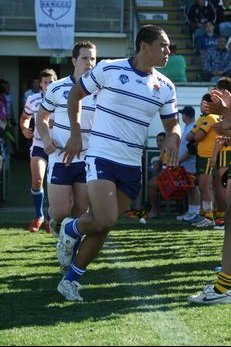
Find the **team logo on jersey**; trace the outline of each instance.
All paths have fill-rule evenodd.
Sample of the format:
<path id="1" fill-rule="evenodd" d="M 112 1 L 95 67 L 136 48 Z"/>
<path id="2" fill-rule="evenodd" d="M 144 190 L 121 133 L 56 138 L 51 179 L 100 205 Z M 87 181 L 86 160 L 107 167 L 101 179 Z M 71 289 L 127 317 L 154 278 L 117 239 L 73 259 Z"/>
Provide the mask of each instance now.
<path id="1" fill-rule="evenodd" d="M 66 99 L 68 99 L 69 91 L 67 91 L 67 90 L 63 92 L 63 97 Z"/>
<path id="2" fill-rule="evenodd" d="M 129 79 L 127 75 L 122 74 L 121 76 L 120 74 L 119 80 L 120 80 L 122 84 L 128 83 L 129 81 Z"/>
<path id="3" fill-rule="evenodd" d="M 70 11 L 71 5 L 71 0 L 40 0 L 40 6 L 43 13 L 49 17 L 54 20 L 57 20 L 63 17 Z"/>

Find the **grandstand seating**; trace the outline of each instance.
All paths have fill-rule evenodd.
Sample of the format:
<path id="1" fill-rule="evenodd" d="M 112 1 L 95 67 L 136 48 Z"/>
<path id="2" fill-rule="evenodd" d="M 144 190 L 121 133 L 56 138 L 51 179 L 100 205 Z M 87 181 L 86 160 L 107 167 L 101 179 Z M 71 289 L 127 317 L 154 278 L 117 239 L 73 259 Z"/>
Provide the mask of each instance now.
<path id="1" fill-rule="evenodd" d="M 177 53 L 182 54 L 185 58 L 187 66 L 186 74 L 189 82 L 195 82 L 201 80 L 200 68 L 200 63 L 196 58 L 192 41 L 189 32 L 185 16 L 186 7 L 183 1 L 169 0 L 160 1 L 140 0 L 136 0 L 136 9 L 138 16 L 139 24 L 142 25 L 151 23 L 159 25 L 165 29 L 169 36 L 171 40 L 176 42 L 177 46 Z"/>

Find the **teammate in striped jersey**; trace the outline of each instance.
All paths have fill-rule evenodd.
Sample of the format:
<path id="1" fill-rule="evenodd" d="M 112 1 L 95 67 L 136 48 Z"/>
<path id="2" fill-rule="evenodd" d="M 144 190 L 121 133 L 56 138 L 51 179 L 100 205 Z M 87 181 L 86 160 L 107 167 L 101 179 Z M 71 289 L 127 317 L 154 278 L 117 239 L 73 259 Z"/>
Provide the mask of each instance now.
<path id="1" fill-rule="evenodd" d="M 81 142 L 79 118 L 80 100 L 87 95 L 97 92 L 97 102 L 93 127 L 86 156 L 87 170 L 88 192 L 90 200 L 91 210 L 77 219 L 66 219 L 62 222 L 57 250 L 58 259 L 61 264 L 70 266 L 67 274 L 58 285 L 58 291 L 68 300 L 83 300 L 79 294 L 79 281 L 89 263 L 93 260 L 101 249 L 109 231 L 116 223 L 119 215 L 125 211 L 129 205 L 131 200 L 136 198 L 139 192 L 141 184 L 141 160 L 149 125 L 156 115 L 160 115 L 166 135 L 165 147 L 169 165 L 177 165 L 178 149 L 180 134 L 175 87 L 171 81 L 154 68 L 165 66 L 168 60 L 170 42 L 166 33 L 162 28 L 152 25 L 148 25 L 141 28 L 137 35 L 136 42 L 136 52 L 134 56 L 128 59 L 102 60 L 91 71 L 84 75 L 76 85 L 70 90 L 68 106 L 71 129 L 71 136 L 65 148 L 64 160 L 68 166 L 75 156 L 80 156 L 83 146 Z M 76 259 L 72 262 L 73 249 L 83 234 L 85 236 L 78 250 Z"/>
<path id="2" fill-rule="evenodd" d="M 35 210 L 35 217 L 31 223 L 28 228 L 30 232 L 38 232 L 42 224 L 44 223 L 44 226 L 47 232 L 49 232 L 49 228 L 48 224 L 46 220 L 44 222 L 43 202 L 44 204 L 44 193 L 43 184 L 47 166 L 48 158 L 47 154 L 44 152 L 44 148 L 43 143 L 39 135 L 37 128 L 33 130 L 30 127 L 30 120 L 33 118 L 36 123 L 36 119 L 37 113 L 45 93 L 47 86 L 52 82 L 57 80 L 56 72 L 52 69 L 45 69 L 40 72 L 39 77 L 41 92 L 28 96 L 24 109 L 20 119 L 20 127 L 23 134 L 26 139 L 33 139 L 32 144 L 30 151 L 30 157 L 31 155 L 30 163 L 32 182 L 31 193 L 33 197 L 34 204 Z M 51 117 L 50 128 L 52 128 L 53 123 L 52 121 L 53 117 Z"/>
<path id="3" fill-rule="evenodd" d="M 70 136 L 70 124 L 67 112 L 67 101 L 69 92 L 82 75 L 94 66 L 96 62 L 96 47 L 90 41 L 76 43 L 72 51 L 72 62 L 74 70 L 72 75 L 63 78 L 51 84 L 48 88 L 44 99 L 38 112 L 37 121 L 37 126 L 44 143 L 46 153 L 49 154 L 48 175 L 47 174 L 48 190 L 49 210 L 51 231 L 55 234 L 55 230 L 57 226 L 65 217 L 70 216 L 76 217 L 87 211 L 89 204 L 86 185 L 85 156 L 88 145 L 88 141 L 92 126 L 94 115 L 96 100 L 95 94 L 87 96 L 82 100 L 81 117 L 81 136 L 83 144 L 83 148 L 79 158 L 75 157 L 71 165 L 67 167 L 62 161 L 63 157 L 61 153 L 65 146 Z M 48 127 L 48 120 L 53 112 L 55 116 L 55 121 L 51 138 Z"/>

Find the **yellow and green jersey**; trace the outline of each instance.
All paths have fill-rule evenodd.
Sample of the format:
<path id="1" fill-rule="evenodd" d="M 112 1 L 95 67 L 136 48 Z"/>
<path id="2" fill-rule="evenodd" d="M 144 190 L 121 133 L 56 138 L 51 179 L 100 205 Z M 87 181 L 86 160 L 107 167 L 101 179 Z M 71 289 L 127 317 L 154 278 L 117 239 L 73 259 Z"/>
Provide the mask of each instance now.
<path id="1" fill-rule="evenodd" d="M 213 150 L 216 140 L 217 134 L 213 128 L 212 129 L 212 125 L 220 121 L 220 116 L 218 115 L 213 114 L 209 114 L 201 117 L 197 130 L 202 130 L 206 135 L 202 140 L 198 142 L 198 147 L 197 152 L 200 157 L 207 157 L 207 158 L 212 156 Z"/>

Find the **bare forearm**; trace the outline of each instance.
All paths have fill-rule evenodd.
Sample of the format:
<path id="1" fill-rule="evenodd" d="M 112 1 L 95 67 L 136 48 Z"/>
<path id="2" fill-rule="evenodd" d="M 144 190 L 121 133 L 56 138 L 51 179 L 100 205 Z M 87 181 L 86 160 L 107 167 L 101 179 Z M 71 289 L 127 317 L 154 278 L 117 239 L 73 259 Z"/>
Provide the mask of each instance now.
<path id="1" fill-rule="evenodd" d="M 80 94 L 78 87 L 77 89 L 77 85 L 74 85 L 70 91 L 68 98 L 68 114 L 70 123 L 71 131 L 71 136 L 75 135 L 78 133 L 80 133 L 80 122 L 81 102 L 81 92 Z"/>
<path id="2" fill-rule="evenodd" d="M 20 119 L 20 126 L 22 133 L 25 138 L 30 139 L 33 137 L 33 129 L 30 128 L 30 119 L 32 118 L 23 113 Z"/>
<path id="3" fill-rule="evenodd" d="M 37 117 L 36 124 L 37 129 L 42 140 L 44 144 L 48 141 L 50 141 L 49 123 L 49 121 L 48 120 L 43 118 Z"/>
<path id="4" fill-rule="evenodd" d="M 174 166 L 178 165 L 178 149 L 180 141 L 181 131 L 181 129 L 177 119 L 176 118 L 163 121 L 163 123 L 166 133 L 165 146 L 166 158 L 166 164 L 171 165 L 169 166 Z"/>
<path id="5" fill-rule="evenodd" d="M 169 128 L 166 129 L 166 135 L 169 141 L 170 139 L 171 141 L 171 142 L 178 146 L 180 141 L 181 133 L 181 129 L 179 124 L 175 124 L 173 127 Z"/>
<path id="6" fill-rule="evenodd" d="M 28 129 L 30 124 L 30 118 L 26 117 L 23 115 L 22 115 L 20 119 L 20 126 L 22 133 L 24 129 Z"/>

